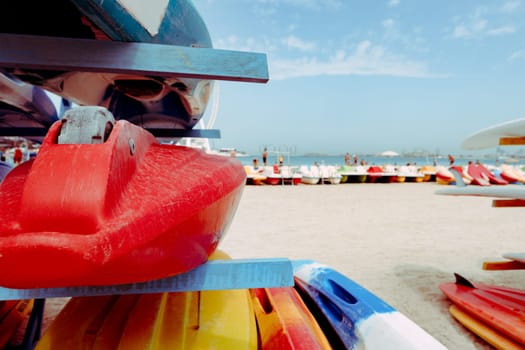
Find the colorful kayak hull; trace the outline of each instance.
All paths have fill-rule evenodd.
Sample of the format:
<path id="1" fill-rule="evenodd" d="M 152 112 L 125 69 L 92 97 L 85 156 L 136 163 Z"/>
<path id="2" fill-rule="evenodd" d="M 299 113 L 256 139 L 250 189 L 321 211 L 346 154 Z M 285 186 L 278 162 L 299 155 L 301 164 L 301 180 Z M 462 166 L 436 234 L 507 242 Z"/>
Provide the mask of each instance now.
<path id="1" fill-rule="evenodd" d="M 49 2 L 22 1 L 0 7 L 0 33 L 25 34 L 41 36 L 139 42 L 211 48 L 211 40 L 205 24 L 190 0 L 177 0 L 140 2 L 125 0 L 98 1 L 94 0 L 56 0 Z M 113 74 L 96 72 L 25 69 L 15 69 L 9 68 L 2 71 L 23 81 L 50 91 L 80 105 L 95 105 L 107 107 L 119 119 L 125 119 L 146 128 L 177 129 L 190 129 L 195 126 L 204 113 L 212 88 L 212 81 L 204 79 L 190 79 L 182 77 L 154 77 L 132 74 Z"/>
<path id="2" fill-rule="evenodd" d="M 525 347 L 517 343 L 493 329 L 455 305 L 452 305 L 449 309 L 449 311 L 454 318 L 466 328 L 497 349 L 506 350 L 524 350 Z"/>
<path id="3" fill-rule="evenodd" d="M 423 180 L 423 182 L 435 181 L 436 173 L 436 168 L 433 166 L 427 165 L 420 167 L 420 172 L 424 175 Z"/>
<path id="4" fill-rule="evenodd" d="M 264 181 L 264 182 L 269 185 L 276 185 L 283 184 L 283 178 L 280 176 L 274 176 L 270 175 L 269 177 L 268 175 Z"/>
<path id="5" fill-rule="evenodd" d="M 370 349 L 447 349 L 412 321 L 379 298 L 367 290 L 343 275 L 328 267 L 311 261 L 295 261 L 294 266 L 294 272 L 297 288 L 311 310 L 322 325 L 325 333 L 330 334 L 329 339 L 335 345 L 334 348 L 359 349 L 365 348 Z"/>
<path id="6" fill-rule="evenodd" d="M 438 166 L 436 169 L 435 178 L 436 176 L 436 182 L 441 185 L 446 185 L 455 184 L 455 180 L 454 176 L 450 171 L 450 170 L 442 166 Z"/>
<path id="7" fill-rule="evenodd" d="M 302 349 L 306 350 L 325 349 L 332 349 L 327 339 L 319 325 L 302 300 L 295 289 L 291 287 L 285 287 L 283 288 L 268 288 L 252 289 L 251 292 L 259 333 L 259 337 L 262 350 L 279 349 Z"/>
<path id="8" fill-rule="evenodd" d="M 251 349 L 257 349 L 257 331 L 250 296 L 247 290 L 189 292 L 115 296 L 79 297 L 71 299 L 53 322 L 37 345 L 36 349 L 80 348 L 101 349 Z"/>
<path id="9" fill-rule="evenodd" d="M 72 298 L 53 322 L 38 344 L 36 349 L 76 348 L 105 349 L 222 349 L 257 350 L 257 328 L 250 290 L 242 289 L 235 290 L 224 290 L 132 295 L 85 297 Z M 229 255 L 217 250 L 209 259 L 229 259 Z"/>
<path id="10" fill-rule="evenodd" d="M 0 301 L 0 349 L 3 349 L 11 340 L 24 320 L 28 318 L 33 306 L 33 300 L 10 300 L 8 301 Z"/>
<path id="11" fill-rule="evenodd" d="M 481 164 L 476 165 L 477 166 L 482 174 L 484 175 L 484 177 L 488 178 L 490 183 L 492 184 L 499 185 L 506 185 L 509 183 L 505 180 L 500 178 L 490 171 L 484 166 Z"/>
<path id="12" fill-rule="evenodd" d="M 510 183 L 525 183 L 525 176 L 524 176 L 522 171 L 517 168 L 514 167 L 506 164 L 502 164 L 500 167 L 501 171 L 500 175 L 502 178 Z"/>
<path id="13" fill-rule="evenodd" d="M 122 119 L 116 123 L 107 141 L 101 144 L 57 144 L 62 122 L 54 123 L 44 141 L 36 159 L 22 164 L 9 173 L 0 186 L 0 285 L 13 288 L 57 287 L 80 285 L 104 285 L 137 282 L 161 278 L 184 272 L 205 262 L 216 248 L 232 219 L 240 199 L 245 181 L 245 171 L 238 160 L 208 155 L 199 150 L 183 147 L 159 144 L 150 133 Z"/>
<path id="14" fill-rule="evenodd" d="M 458 281 L 440 284 L 440 289 L 453 303 L 474 317 L 490 327 L 519 343 L 525 346 L 525 321 L 522 316 L 525 312 L 525 291 L 515 289 L 483 284 L 473 284 L 461 282 L 465 279 L 456 277 Z"/>

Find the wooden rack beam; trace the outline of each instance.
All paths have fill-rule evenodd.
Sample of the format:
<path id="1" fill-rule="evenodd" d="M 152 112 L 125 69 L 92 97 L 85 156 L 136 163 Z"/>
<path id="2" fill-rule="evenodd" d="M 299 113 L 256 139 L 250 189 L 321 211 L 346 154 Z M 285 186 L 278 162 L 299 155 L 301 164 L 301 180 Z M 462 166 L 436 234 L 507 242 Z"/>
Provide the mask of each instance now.
<path id="1" fill-rule="evenodd" d="M 36 299 L 43 298 L 90 296 L 120 294 L 132 294 L 214 290 L 283 287 L 294 285 L 292 264 L 290 260 L 283 258 L 272 258 L 268 259 L 250 259 L 216 260 L 210 261 L 186 273 L 167 278 L 138 283 L 104 286 L 89 286 L 53 288 L 20 289 L 0 288 L 0 300 Z"/>

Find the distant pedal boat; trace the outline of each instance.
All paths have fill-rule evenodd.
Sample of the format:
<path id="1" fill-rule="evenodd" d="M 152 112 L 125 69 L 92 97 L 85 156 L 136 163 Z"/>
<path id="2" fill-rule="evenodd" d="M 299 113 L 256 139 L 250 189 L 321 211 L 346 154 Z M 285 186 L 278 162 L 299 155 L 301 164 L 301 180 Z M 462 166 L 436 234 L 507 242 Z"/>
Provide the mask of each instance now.
<path id="1" fill-rule="evenodd" d="M 450 170 L 443 166 L 439 166 L 437 167 L 436 168 L 436 174 L 435 172 L 436 180 L 437 184 L 443 185 L 447 185 L 454 184 L 455 180 L 454 176 Z"/>
<path id="2" fill-rule="evenodd" d="M 347 165 L 340 167 L 337 171 L 341 176 L 341 183 L 363 183 L 367 181 L 367 172 L 364 166 L 358 166 Z"/>

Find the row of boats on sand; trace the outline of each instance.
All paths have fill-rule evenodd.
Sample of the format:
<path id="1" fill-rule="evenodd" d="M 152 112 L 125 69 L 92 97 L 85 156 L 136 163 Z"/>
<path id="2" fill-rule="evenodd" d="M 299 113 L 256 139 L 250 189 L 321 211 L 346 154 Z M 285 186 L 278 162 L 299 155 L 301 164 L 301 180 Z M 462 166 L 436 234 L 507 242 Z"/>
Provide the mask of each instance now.
<path id="1" fill-rule="evenodd" d="M 519 184 L 525 184 L 525 174 L 520 167 L 506 164 L 503 164 L 498 167 L 492 166 L 486 166 L 480 163 L 470 163 L 465 166 L 453 165 L 448 168 L 439 165 L 436 169 L 436 182 L 443 185 L 456 184 L 456 178 L 451 170 L 455 170 L 461 177 L 465 185 L 467 184 L 483 186 L 496 185 Z"/>
<path id="2" fill-rule="evenodd" d="M 362 183 L 388 183 L 421 182 L 436 181 L 436 167 L 432 166 L 423 166 L 419 167 L 409 164 L 402 166 L 387 165 L 381 166 L 373 165 L 369 166 L 357 165 L 333 166 L 334 165 L 288 166 L 280 166 L 276 165 L 270 166 L 261 166 L 257 167 L 246 165 L 244 167 L 247 177 L 246 183 L 250 185 L 280 185 L 289 184 L 293 185 L 306 184 L 310 185 L 321 184 Z"/>

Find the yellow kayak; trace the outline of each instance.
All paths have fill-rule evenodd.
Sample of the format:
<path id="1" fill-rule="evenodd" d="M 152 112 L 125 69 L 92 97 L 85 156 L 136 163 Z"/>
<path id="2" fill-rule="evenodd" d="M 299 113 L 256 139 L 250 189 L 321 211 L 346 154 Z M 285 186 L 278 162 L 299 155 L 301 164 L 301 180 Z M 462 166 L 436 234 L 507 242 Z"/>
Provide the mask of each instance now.
<path id="1" fill-rule="evenodd" d="M 257 329 L 250 292 L 245 290 L 227 290 L 163 293 L 132 295 L 81 297 L 72 298 L 50 326 L 37 345 L 37 350 L 65 348 L 103 349 L 257 349 Z M 214 259 L 228 258 L 222 253 L 216 253 Z"/>

